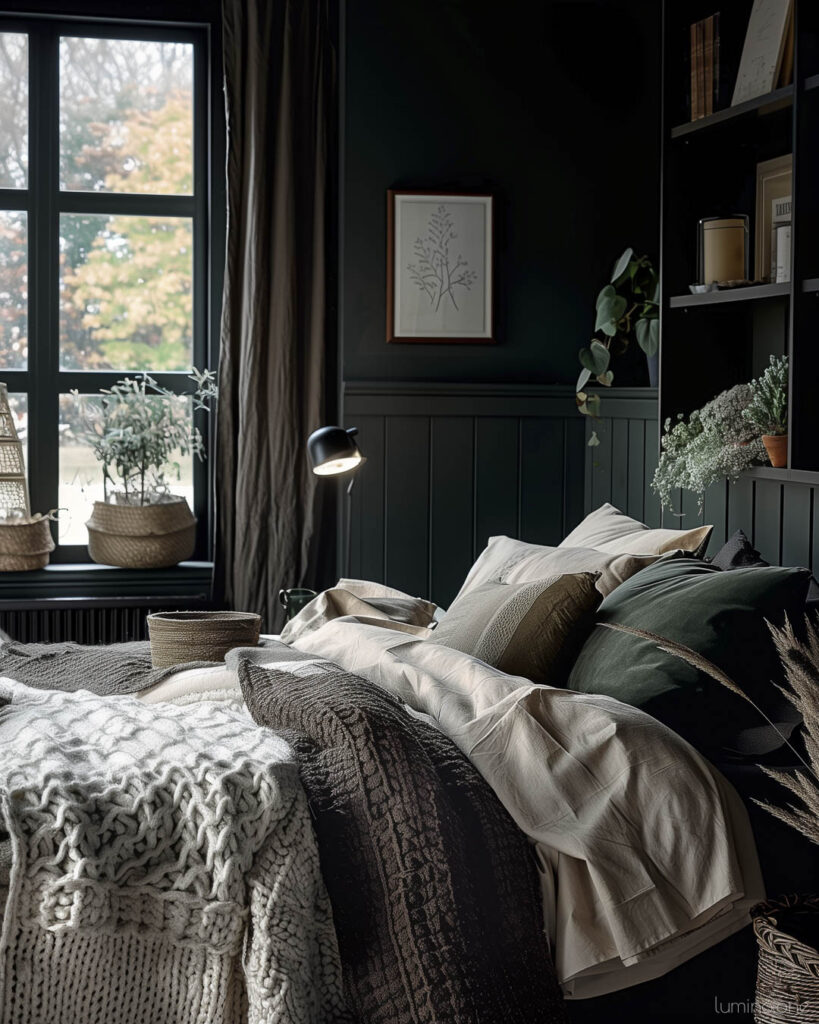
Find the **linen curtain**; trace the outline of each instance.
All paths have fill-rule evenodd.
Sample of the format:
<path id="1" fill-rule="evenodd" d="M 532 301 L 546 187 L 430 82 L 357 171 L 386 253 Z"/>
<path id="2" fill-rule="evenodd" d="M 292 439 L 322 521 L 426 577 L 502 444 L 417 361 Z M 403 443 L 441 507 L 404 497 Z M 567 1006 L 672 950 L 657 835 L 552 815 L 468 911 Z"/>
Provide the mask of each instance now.
<path id="1" fill-rule="evenodd" d="M 227 134 L 227 241 L 220 351 L 220 396 L 217 423 L 215 593 L 224 606 L 261 613 L 265 630 L 278 629 L 282 617 L 277 595 L 280 588 L 310 584 L 314 563 L 317 513 L 314 478 L 305 455 L 306 436 L 323 423 L 327 305 L 326 296 L 328 138 L 334 85 L 334 60 L 328 0 L 223 0 L 223 40 Z"/>

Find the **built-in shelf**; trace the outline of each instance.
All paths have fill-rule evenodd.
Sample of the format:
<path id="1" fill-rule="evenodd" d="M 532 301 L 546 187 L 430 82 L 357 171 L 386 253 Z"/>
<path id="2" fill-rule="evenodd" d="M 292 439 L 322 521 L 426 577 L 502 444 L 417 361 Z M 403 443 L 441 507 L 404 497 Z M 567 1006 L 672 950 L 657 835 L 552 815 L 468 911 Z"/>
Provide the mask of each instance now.
<path id="1" fill-rule="evenodd" d="M 819 88 L 819 74 L 808 77 L 805 81 L 804 86 L 805 91 L 810 91 L 814 89 Z"/>
<path id="2" fill-rule="evenodd" d="M 669 302 L 670 308 L 683 308 L 722 305 L 733 303 L 748 302 L 785 297 L 790 294 L 791 283 L 779 283 L 747 286 L 695 294 L 687 294 L 671 296 Z"/>
<path id="3" fill-rule="evenodd" d="M 794 91 L 793 85 L 789 85 L 731 107 L 725 108 L 703 118 L 676 126 L 671 131 L 671 138 L 678 138 L 702 131 L 716 125 L 732 121 L 749 114 L 755 113 L 761 115 L 772 113 L 792 103 Z"/>
<path id="4" fill-rule="evenodd" d="M 819 293 L 819 278 L 808 278 L 803 280 L 802 285 L 802 291 L 809 293 Z"/>
<path id="5" fill-rule="evenodd" d="M 773 480 L 785 483 L 800 483 L 812 485 L 819 485 L 819 471 L 813 471 L 772 467 L 759 465 L 751 467 L 745 471 L 744 475 L 759 479 Z"/>

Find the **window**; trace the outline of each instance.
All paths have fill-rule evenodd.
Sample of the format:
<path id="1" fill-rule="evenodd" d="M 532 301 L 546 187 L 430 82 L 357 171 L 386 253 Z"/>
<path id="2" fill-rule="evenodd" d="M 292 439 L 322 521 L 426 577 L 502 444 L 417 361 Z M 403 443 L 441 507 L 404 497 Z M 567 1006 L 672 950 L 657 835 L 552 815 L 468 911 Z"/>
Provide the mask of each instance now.
<path id="1" fill-rule="evenodd" d="M 212 365 L 211 350 L 210 157 L 208 150 L 209 42 L 208 27 L 170 28 L 74 21 L 0 19 L 0 379 L 7 384 L 26 455 L 33 510 L 61 509 L 55 562 L 87 561 L 85 524 L 93 501 L 102 495 L 102 474 L 91 450 L 77 442 L 73 391 L 92 395 L 125 376 L 145 372 L 176 393 L 191 415 L 189 367 Z M 196 557 L 206 558 L 208 530 L 208 465 L 180 458 L 173 490 L 187 496 L 201 523 Z"/>

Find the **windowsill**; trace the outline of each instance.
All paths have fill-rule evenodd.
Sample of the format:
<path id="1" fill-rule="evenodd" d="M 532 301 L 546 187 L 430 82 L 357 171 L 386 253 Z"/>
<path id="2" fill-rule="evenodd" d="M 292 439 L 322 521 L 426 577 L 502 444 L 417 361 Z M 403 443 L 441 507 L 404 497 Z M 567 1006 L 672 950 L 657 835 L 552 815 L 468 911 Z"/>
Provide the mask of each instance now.
<path id="1" fill-rule="evenodd" d="M 102 604 L 140 604 L 158 600 L 166 602 L 171 598 L 208 602 L 211 591 L 212 562 L 183 562 L 176 566 L 163 569 L 126 569 L 92 563 L 80 564 L 51 564 L 42 570 L 0 573 L 0 606 L 23 609 L 28 602 L 56 601 L 64 600 L 74 604 L 85 601 Z"/>

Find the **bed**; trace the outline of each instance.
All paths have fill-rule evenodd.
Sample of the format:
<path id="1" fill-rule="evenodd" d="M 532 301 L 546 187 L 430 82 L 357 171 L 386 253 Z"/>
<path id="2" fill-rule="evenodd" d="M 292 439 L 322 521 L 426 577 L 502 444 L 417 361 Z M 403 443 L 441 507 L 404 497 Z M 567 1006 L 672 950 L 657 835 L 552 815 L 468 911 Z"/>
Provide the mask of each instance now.
<path id="1" fill-rule="evenodd" d="M 77 661 L 89 652 L 0 648 L 0 674 L 12 677 L 0 715 L 0 733 L 29 714 L 37 726 L 84 700 L 86 714 L 151 718 L 162 736 L 185 716 L 198 725 L 182 755 L 200 763 L 208 729 L 217 725 L 241 751 L 236 721 L 277 767 L 302 847 L 283 847 L 281 861 L 317 858 L 321 870 L 294 884 L 281 871 L 276 900 L 270 894 L 277 867 L 261 887 L 238 886 L 232 897 L 244 924 L 221 971 L 237 989 L 221 1010 L 194 1012 L 166 990 L 156 1021 L 330 1020 L 455 1022 L 601 1020 L 622 1014 L 633 1020 L 716 1020 L 722 1002 L 750 1015 L 754 969 L 749 910 L 766 892 L 807 883 L 816 875 L 817 855 L 749 801 L 776 791 L 752 762 L 708 757 L 649 713 L 611 696 L 568 685 L 610 596 L 643 573 L 665 574 L 665 561 L 701 555 L 702 531 L 636 531 L 606 510 L 586 526 L 598 548 L 575 536 L 556 557 L 553 549 L 519 551 L 497 543 L 465 581 L 465 590 L 444 618 L 429 604 L 372 583 L 342 580 L 260 649 L 233 651 L 223 666 L 194 666 L 157 679 L 144 649 L 128 648 L 127 682 L 104 696 L 53 691 L 54 670 L 65 677 L 65 691 L 93 675 Z M 253 973 L 252 941 L 282 898 L 309 912 L 295 931 L 312 938 L 307 969 L 277 970 L 289 942 L 264 946 L 269 968 Z M 26 1000 L 10 983 L 9 963 L 22 968 L 5 913 L 0 982 L 19 999 L 10 1022 L 80 1019 L 54 1012 L 20 1016 Z M 0 906 L 3 885 L 14 873 L 14 851 L 0 842 Z M 53 957 L 54 922 L 30 915 Z M 626 557 L 613 550 L 612 527 L 626 525 Z M 764 578 L 801 594 L 802 577 Z M 62 756 L 68 764 L 78 741 L 68 728 Z M 144 1006 L 116 1019 L 148 1022 Z M 782 842 L 792 851 L 790 870 L 782 873 Z M 532 623 L 550 622 L 548 644 Z M 593 567 L 588 551 L 604 552 Z M 230 763 L 229 747 L 216 761 Z"/>

